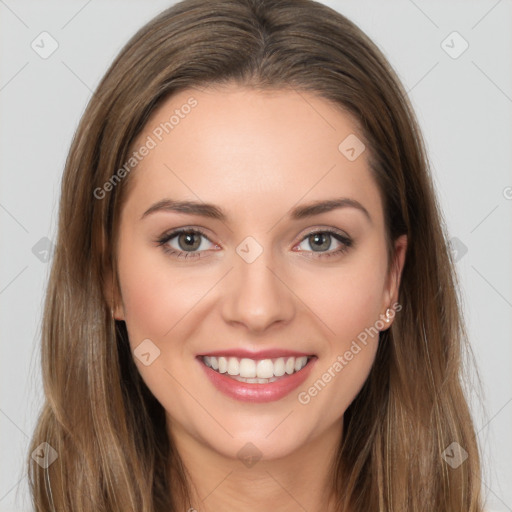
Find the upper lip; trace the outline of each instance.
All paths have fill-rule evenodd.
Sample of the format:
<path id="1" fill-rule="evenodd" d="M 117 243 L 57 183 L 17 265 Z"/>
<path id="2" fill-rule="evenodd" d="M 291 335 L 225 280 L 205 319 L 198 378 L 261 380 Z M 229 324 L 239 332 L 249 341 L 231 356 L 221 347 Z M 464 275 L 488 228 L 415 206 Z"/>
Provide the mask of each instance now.
<path id="1" fill-rule="evenodd" d="M 313 354 L 309 353 L 295 351 L 284 349 L 269 349 L 258 351 L 252 351 L 243 349 L 216 350 L 198 354 L 198 357 L 207 356 L 218 356 L 243 358 L 247 358 L 256 360 L 269 359 L 283 357 L 292 357 L 313 356 Z"/>

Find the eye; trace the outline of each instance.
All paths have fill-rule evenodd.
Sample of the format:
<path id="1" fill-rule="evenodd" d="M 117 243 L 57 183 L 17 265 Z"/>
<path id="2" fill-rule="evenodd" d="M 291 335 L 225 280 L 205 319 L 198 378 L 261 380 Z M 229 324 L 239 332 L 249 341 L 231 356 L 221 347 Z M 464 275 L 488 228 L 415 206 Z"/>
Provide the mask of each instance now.
<path id="1" fill-rule="evenodd" d="M 353 243 L 351 239 L 337 231 L 331 230 L 319 230 L 310 233 L 306 236 L 298 247 L 303 244 L 306 244 L 313 248 L 313 251 L 306 251 L 316 253 L 311 257 L 319 258 L 335 256 L 347 252 L 350 247 L 352 247 Z M 332 247 L 333 242 L 337 242 L 339 246 L 337 250 L 328 251 L 328 249 Z"/>
<path id="2" fill-rule="evenodd" d="M 180 228 L 165 234 L 156 241 L 158 246 L 161 246 L 166 253 L 176 258 L 200 258 L 202 253 L 208 250 L 208 244 L 203 244 L 201 237 L 205 239 L 216 248 L 221 248 L 217 245 L 212 243 L 204 232 L 196 228 Z M 352 240 L 340 232 L 330 229 L 311 231 L 302 241 L 297 247 L 306 243 L 313 249 L 312 251 L 302 248 L 300 252 L 312 252 L 317 254 L 307 257 L 322 258 L 329 257 L 345 253 L 353 244 Z M 328 250 L 332 249 L 333 241 L 340 246 L 335 250 Z"/>
<path id="3" fill-rule="evenodd" d="M 161 246 L 166 253 L 178 258 L 199 258 L 201 253 L 209 248 L 203 244 L 201 237 L 203 237 L 211 243 L 206 235 L 200 229 L 185 228 L 181 228 L 165 234 L 161 238 L 157 240 L 158 246 Z M 176 245 L 170 245 L 172 240 Z M 214 243 L 213 246 L 218 247 Z"/>

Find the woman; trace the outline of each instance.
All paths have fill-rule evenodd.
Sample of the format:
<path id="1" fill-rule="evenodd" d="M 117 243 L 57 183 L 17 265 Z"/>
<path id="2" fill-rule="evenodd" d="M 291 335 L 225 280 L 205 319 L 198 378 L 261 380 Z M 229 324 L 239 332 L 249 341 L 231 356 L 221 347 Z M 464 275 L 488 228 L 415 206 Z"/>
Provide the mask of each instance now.
<path id="1" fill-rule="evenodd" d="M 125 46 L 98 87 L 76 132 L 63 175 L 58 238 L 44 312 L 42 360 L 46 400 L 30 448 L 29 473 L 36 510 L 168 511 L 173 510 L 481 511 L 479 454 L 470 413 L 461 386 L 461 353 L 466 337 L 457 296 L 457 282 L 419 128 L 403 88 L 384 56 L 360 29 L 334 10 L 310 0 L 182 0 L 147 24 Z"/>

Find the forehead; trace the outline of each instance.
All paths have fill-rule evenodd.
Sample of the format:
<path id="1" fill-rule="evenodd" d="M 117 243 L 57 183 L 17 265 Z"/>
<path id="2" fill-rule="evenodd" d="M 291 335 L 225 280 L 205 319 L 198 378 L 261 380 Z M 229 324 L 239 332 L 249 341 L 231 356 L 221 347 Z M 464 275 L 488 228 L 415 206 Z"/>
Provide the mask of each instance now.
<path id="1" fill-rule="evenodd" d="M 314 94 L 291 89 L 266 91 L 231 86 L 186 89 L 170 97 L 154 111 L 131 149 L 136 151 L 146 145 L 149 149 L 134 169 L 127 203 L 134 207 L 139 204 L 139 211 L 150 203 L 167 197 L 196 200 L 220 204 L 229 212 L 264 210 L 275 217 L 283 208 L 287 211 L 296 204 L 331 197 L 347 196 L 362 202 L 378 219 L 381 204 L 378 190 L 369 168 L 366 149 L 356 159 L 346 157 L 347 142 L 359 152 L 363 146 L 358 126 L 354 119 L 331 102 Z"/>

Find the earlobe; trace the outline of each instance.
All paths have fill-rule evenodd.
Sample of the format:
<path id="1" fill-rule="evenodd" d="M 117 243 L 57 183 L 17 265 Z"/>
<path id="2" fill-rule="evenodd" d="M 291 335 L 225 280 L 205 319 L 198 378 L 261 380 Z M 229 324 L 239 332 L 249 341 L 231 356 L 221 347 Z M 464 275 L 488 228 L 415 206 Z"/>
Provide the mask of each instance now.
<path id="1" fill-rule="evenodd" d="M 114 307 L 114 309 L 111 308 L 111 310 L 112 318 L 116 320 L 123 321 L 124 321 L 124 313 L 121 306 L 118 305 Z"/>

